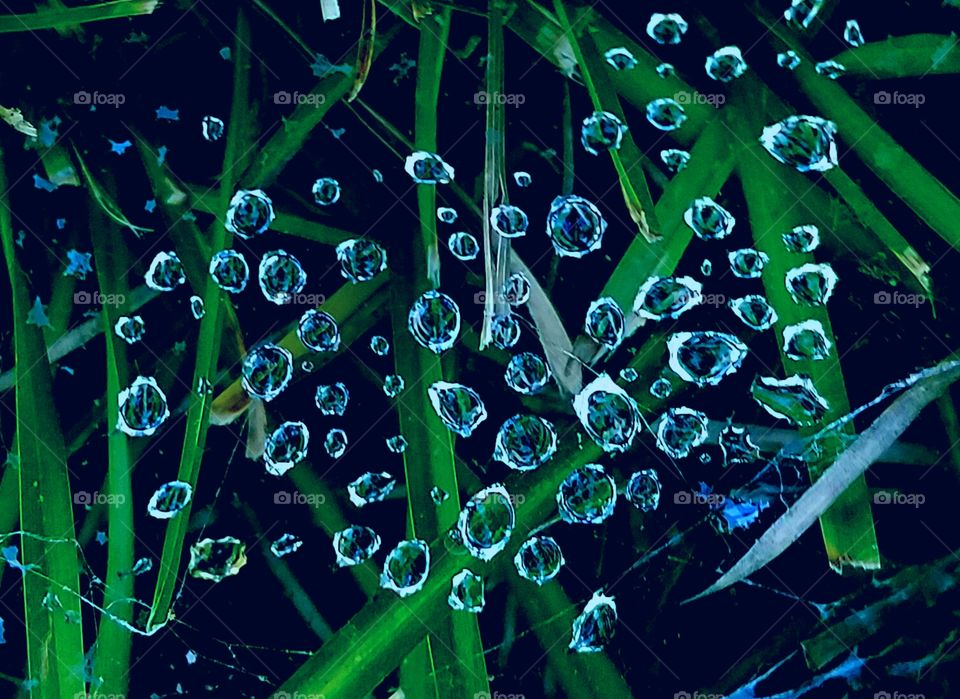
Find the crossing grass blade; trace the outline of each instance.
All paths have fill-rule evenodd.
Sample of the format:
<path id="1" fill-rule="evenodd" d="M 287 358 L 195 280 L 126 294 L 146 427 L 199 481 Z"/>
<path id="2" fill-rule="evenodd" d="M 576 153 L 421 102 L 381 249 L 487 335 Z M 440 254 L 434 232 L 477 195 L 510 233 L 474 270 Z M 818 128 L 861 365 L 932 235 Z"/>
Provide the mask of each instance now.
<path id="1" fill-rule="evenodd" d="M 377 18 L 376 11 L 376 0 L 361 0 L 364 2 L 359 43 L 355 73 L 354 83 L 346 97 L 347 103 L 355 100 L 359 94 L 369 75 L 374 59 L 376 43 Z"/>
<path id="2" fill-rule="evenodd" d="M 70 29 L 83 24 L 113 19 L 120 19 L 134 16 L 152 14 L 159 4 L 159 0 L 115 0 L 110 2 L 66 8 L 42 9 L 34 13 L 12 14 L 0 16 L 0 34 L 54 29 L 59 30 Z"/>
<path id="3" fill-rule="evenodd" d="M 8 187 L 3 153 L 0 149 L 0 236 L 9 279 L 13 309 L 13 339 L 16 367 L 16 428 L 15 453 L 19 475 L 20 529 L 32 535 L 20 537 L 21 561 L 25 566 L 37 566 L 38 572 L 23 571 L 24 611 L 27 653 L 27 679 L 34 685 L 30 695 L 42 699 L 58 699 L 84 695 L 84 645 L 80 621 L 79 570 L 66 451 L 55 406 L 50 369 L 42 333 L 38 327 L 26 324 L 31 305 L 29 294 L 30 283 L 15 257 L 14 233 L 7 196 Z M 50 612 L 43 604 L 48 592 L 56 595 L 61 606 Z"/>
<path id="4" fill-rule="evenodd" d="M 847 50 L 832 58 L 846 68 L 846 75 L 872 79 L 888 79 L 921 78 L 931 75 L 947 75 L 960 73 L 960 50 L 956 35 L 936 34 L 915 34 L 903 36 L 890 37 L 881 41 L 869 42 L 859 47 Z M 874 101 L 881 100 L 878 104 L 883 104 L 882 90 L 876 90 Z"/>

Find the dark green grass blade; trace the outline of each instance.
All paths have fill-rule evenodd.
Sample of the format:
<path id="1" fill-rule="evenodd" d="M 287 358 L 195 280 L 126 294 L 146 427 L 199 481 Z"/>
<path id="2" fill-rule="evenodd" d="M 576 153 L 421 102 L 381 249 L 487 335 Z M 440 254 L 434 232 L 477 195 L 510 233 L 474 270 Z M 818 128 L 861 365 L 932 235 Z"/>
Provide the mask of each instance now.
<path id="1" fill-rule="evenodd" d="M 159 4 L 158 0 L 115 0 L 111 2 L 66 8 L 45 9 L 32 13 L 1 15 L 0 20 L 0 34 L 4 33 L 34 31 L 46 29 L 68 29 L 87 23 L 151 14 Z"/>
<path id="2" fill-rule="evenodd" d="M 26 322 L 30 308 L 29 283 L 15 256 L 14 233 L 7 196 L 7 181 L 3 155 L 0 150 L 0 235 L 9 278 L 13 308 L 13 332 L 17 378 L 16 399 L 16 453 L 19 469 L 20 529 L 35 536 L 20 536 L 21 563 L 36 566 L 40 570 L 23 574 L 27 667 L 27 679 L 37 682 L 30 696 L 53 699 L 78 696 L 84 693 L 84 647 L 80 622 L 79 565 L 75 540 L 73 510 L 65 448 L 53 397 L 53 389 L 43 336 L 39 328 Z M 47 592 L 53 592 L 60 600 L 61 608 L 49 611 L 42 605 Z"/>
<path id="3" fill-rule="evenodd" d="M 885 40 L 866 43 L 862 46 L 846 50 L 832 59 L 845 66 L 847 75 L 873 79 L 920 78 L 930 75 L 944 75 L 960 73 L 960 48 L 955 35 L 937 34 L 914 34 L 905 36 L 889 37 Z"/>

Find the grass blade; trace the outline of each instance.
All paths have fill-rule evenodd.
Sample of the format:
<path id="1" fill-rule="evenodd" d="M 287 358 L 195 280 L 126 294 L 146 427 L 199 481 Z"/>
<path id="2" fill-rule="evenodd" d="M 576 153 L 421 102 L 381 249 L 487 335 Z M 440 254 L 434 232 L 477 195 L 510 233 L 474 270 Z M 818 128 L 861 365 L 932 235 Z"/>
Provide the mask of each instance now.
<path id="1" fill-rule="evenodd" d="M 53 699 L 84 695 L 84 647 L 80 622 L 79 571 L 66 452 L 53 397 L 53 389 L 46 349 L 40 328 L 26 324 L 30 307 L 29 282 L 15 257 L 14 231 L 6 195 L 8 185 L 2 151 L 0 152 L 0 216 L 0 235 L 10 283 L 13 306 L 13 330 L 17 379 L 16 402 L 16 454 L 19 472 L 20 526 L 29 536 L 21 536 L 21 561 L 25 566 L 36 565 L 40 572 L 23 572 L 28 680 L 37 682 L 31 696 Z M 58 596 L 60 608 L 49 612 L 43 604 L 48 591 Z"/>
<path id="2" fill-rule="evenodd" d="M 95 203 L 103 210 L 105 214 L 117 223 L 128 228 L 136 235 L 153 232 L 153 229 L 135 225 L 125 216 L 110 194 L 104 190 L 88 168 L 79 151 L 75 149 L 75 154 L 80 165 L 83 175 Z"/>
<path id="3" fill-rule="evenodd" d="M 346 97 L 346 102 L 351 102 L 357 98 L 370 72 L 374 58 L 376 42 L 376 28 L 377 24 L 376 9 L 376 0 L 364 0 L 364 5 L 361 28 L 361 35 L 359 41 L 354 83 Z"/>
<path id="4" fill-rule="evenodd" d="M 869 42 L 859 47 L 846 50 L 833 58 L 846 68 L 847 75 L 873 79 L 921 78 L 929 75 L 943 75 L 960 73 L 960 52 L 955 35 L 933 34 L 914 34 L 905 36 L 891 37 L 881 41 Z"/>
<path id="5" fill-rule="evenodd" d="M 111 2 L 67 8 L 44 9 L 33 13 L 15 14 L 0 16 L 0 34 L 48 29 L 69 29 L 81 24 L 113 19 L 118 19 L 141 15 L 152 14 L 158 5 L 158 0 L 115 0 Z"/>

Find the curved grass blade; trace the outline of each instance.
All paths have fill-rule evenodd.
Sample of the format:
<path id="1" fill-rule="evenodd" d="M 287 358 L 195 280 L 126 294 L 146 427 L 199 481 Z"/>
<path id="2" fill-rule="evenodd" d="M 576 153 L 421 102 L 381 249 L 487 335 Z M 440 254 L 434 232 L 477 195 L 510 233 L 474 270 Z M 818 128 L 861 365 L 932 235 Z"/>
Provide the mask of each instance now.
<path id="1" fill-rule="evenodd" d="M 26 324 L 30 307 L 28 279 L 16 261 L 13 225 L 6 194 L 8 186 L 3 154 L 0 150 L 0 236 L 10 284 L 13 309 L 13 338 L 17 376 L 15 456 L 18 464 L 20 528 L 32 536 L 21 536 L 21 561 L 25 567 L 38 566 L 43 576 L 23 570 L 24 612 L 28 680 L 35 683 L 30 696 L 50 699 L 84 695 L 84 647 L 82 635 L 78 574 L 80 567 L 77 555 L 72 502 L 66 453 L 55 404 L 47 353 L 40 328 Z M 43 603 L 48 593 L 56 594 L 61 606 L 50 612 Z"/>
<path id="2" fill-rule="evenodd" d="M 13 14 L 0 16 L 0 34 L 5 33 L 55 29 L 60 30 L 73 28 L 78 25 L 100 21 L 150 14 L 158 7 L 158 0 L 115 0 L 111 2 L 67 8 L 44 9 L 33 13 Z"/>
<path id="3" fill-rule="evenodd" d="M 768 529 L 760 537 L 737 563 L 706 590 L 687 601 L 693 601 L 724 589 L 748 577 L 772 561 L 801 536 L 816 520 L 832 506 L 840 494 L 865 473 L 866 469 L 878 459 L 912 423 L 926 406 L 944 393 L 952 383 L 960 379 L 960 361 L 948 360 L 929 370 L 902 394 L 850 445 L 809 489 Z"/>
<path id="4" fill-rule="evenodd" d="M 370 72 L 373 63 L 376 43 L 376 28 L 377 24 L 376 9 L 376 0 L 363 0 L 364 4 L 361 28 L 361 34 L 359 42 L 354 84 L 345 98 L 347 102 L 351 102 L 357 98 Z"/>
<path id="5" fill-rule="evenodd" d="M 870 42 L 856 48 L 849 49 L 832 58 L 845 67 L 847 75 L 873 79 L 921 78 L 929 75 L 944 75 L 960 73 L 960 51 L 956 34 L 915 34 L 903 36 L 891 37 L 881 41 Z"/>
<path id="6" fill-rule="evenodd" d="M 151 233 L 154 229 L 138 226 L 131 223 L 110 195 L 102 187 L 88 168 L 78 150 L 73 149 L 88 187 L 95 202 L 101 208 L 105 214 L 117 223 L 128 228 L 135 234 L 139 236 L 143 233 Z"/>

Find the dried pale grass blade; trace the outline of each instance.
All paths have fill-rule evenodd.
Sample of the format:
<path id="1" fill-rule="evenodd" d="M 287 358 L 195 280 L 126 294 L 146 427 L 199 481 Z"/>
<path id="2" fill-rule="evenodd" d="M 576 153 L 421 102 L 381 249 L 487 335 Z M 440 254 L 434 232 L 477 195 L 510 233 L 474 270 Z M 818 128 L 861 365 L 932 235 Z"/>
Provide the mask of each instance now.
<path id="1" fill-rule="evenodd" d="M 265 448 L 267 423 L 267 416 L 263 400 L 251 400 L 250 408 L 246 411 L 247 437 L 245 455 L 247 459 L 258 460 L 263 456 Z"/>
<path id="2" fill-rule="evenodd" d="M 345 102 L 352 102 L 359 94 L 370 72 L 375 54 L 376 32 L 376 0 L 365 0 L 362 19 L 360 40 L 359 40 L 354 83 L 345 98 Z"/>

